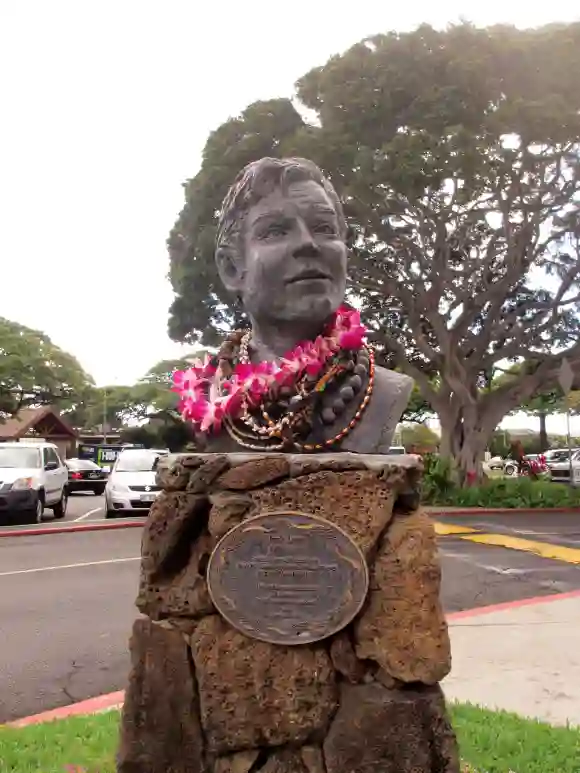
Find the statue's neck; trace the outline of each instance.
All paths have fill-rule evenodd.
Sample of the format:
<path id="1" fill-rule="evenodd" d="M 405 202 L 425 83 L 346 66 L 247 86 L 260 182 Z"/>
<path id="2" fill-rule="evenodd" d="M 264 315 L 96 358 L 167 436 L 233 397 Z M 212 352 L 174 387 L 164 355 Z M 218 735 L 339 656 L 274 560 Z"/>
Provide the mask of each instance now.
<path id="1" fill-rule="evenodd" d="M 287 326 L 281 325 L 261 325 L 253 320 L 252 325 L 251 348 L 253 352 L 253 358 L 258 361 L 271 361 L 281 358 L 303 341 L 313 341 L 321 332 L 323 325 L 300 325 L 294 321 Z"/>

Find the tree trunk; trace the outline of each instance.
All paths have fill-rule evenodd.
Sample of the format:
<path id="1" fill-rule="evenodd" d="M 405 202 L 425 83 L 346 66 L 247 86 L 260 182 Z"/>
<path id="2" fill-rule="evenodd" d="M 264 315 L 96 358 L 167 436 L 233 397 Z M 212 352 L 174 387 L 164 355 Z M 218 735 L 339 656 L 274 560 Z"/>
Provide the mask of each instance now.
<path id="1" fill-rule="evenodd" d="M 484 475 L 482 465 L 484 458 L 485 452 L 495 428 L 495 424 L 481 420 L 474 408 L 456 410 L 442 411 L 439 415 L 441 427 L 441 455 L 452 459 L 455 465 L 457 476 L 457 482 L 463 485 L 473 485 L 480 481 Z"/>
<path id="2" fill-rule="evenodd" d="M 547 433 L 546 424 L 547 415 L 545 411 L 539 411 L 538 414 L 540 425 L 539 437 L 540 451 L 542 453 L 548 449 L 549 445 L 548 437 Z"/>

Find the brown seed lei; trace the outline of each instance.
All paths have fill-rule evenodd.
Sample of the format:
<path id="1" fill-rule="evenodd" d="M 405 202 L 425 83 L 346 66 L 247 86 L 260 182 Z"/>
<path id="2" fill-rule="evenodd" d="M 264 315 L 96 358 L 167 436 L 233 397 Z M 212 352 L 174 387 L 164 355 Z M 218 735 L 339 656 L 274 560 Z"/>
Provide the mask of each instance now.
<path id="1" fill-rule="evenodd" d="M 299 375 L 294 387 L 274 386 L 263 403 L 258 406 L 251 406 L 246 400 L 238 423 L 225 416 L 224 425 L 229 435 L 242 447 L 252 450 L 315 452 L 330 448 L 344 439 L 354 428 L 360 420 L 371 398 L 374 385 L 375 369 L 375 359 L 373 350 L 365 346 L 359 353 L 340 351 L 329 360 L 323 373 L 313 377 L 304 373 Z M 323 424 L 333 424 L 338 416 L 362 388 L 363 378 L 368 372 L 368 381 L 355 415 L 341 431 L 326 441 L 307 443 L 300 439 L 308 435 L 316 418 L 322 394 L 334 388 L 337 394 L 331 406 L 322 409 L 319 416 Z M 237 331 L 232 333 L 223 343 L 217 356 L 217 378 L 221 380 L 230 377 L 237 362 L 250 362 L 249 349 L 250 331 Z"/>

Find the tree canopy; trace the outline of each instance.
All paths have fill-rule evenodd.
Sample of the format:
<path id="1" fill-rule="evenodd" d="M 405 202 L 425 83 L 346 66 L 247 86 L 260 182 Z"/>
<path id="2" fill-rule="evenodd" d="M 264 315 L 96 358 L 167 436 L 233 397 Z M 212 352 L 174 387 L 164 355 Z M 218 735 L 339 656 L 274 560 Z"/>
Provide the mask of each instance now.
<path id="1" fill-rule="evenodd" d="M 118 431 L 133 423 L 146 421 L 160 413 L 176 411 L 177 397 L 171 390 L 172 381 L 171 376 L 174 371 L 188 367 L 189 358 L 159 361 L 140 379 L 133 385 L 115 385 L 87 388 L 80 394 L 75 408 L 66 415 L 73 426 L 89 430 L 101 430 L 105 417 L 109 431 Z"/>
<path id="2" fill-rule="evenodd" d="M 262 156 L 302 155 L 313 159 L 328 173 L 343 200 L 351 234 L 349 294 L 358 301 L 382 357 L 414 378 L 442 423 L 442 452 L 453 456 L 464 474 L 477 469 L 492 432 L 504 415 L 532 396 L 540 386 L 552 386 L 563 352 L 575 363 L 580 356 L 579 288 L 580 268 L 580 23 L 522 30 L 502 25 L 481 30 L 466 23 L 439 31 L 425 25 L 410 33 L 389 33 L 368 38 L 298 80 L 295 98 L 257 102 L 215 130 L 207 140 L 199 173 L 185 184 L 185 204 L 169 236 L 170 276 L 176 297 L 170 311 L 169 331 L 174 340 L 214 342 L 217 333 L 239 322 L 235 306 L 220 285 L 213 259 L 216 219 L 223 197 L 241 166 Z M 494 390 L 489 389 L 498 363 L 523 361 L 527 363 L 516 378 Z"/>
<path id="3" fill-rule="evenodd" d="M 0 419 L 15 415 L 25 407 L 51 404 L 63 409 L 77 403 L 80 394 L 86 391 L 93 384 L 92 379 L 83 369 L 76 359 L 55 345 L 46 334 L 0 317 Z"/>

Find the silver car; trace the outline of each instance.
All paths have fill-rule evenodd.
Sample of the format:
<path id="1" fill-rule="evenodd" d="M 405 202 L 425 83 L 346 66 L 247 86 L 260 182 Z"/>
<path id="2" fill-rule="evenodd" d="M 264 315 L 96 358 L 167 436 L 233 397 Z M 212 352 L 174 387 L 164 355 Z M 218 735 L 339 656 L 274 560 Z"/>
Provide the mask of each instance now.
<path id="1" fill-rule="evenodd" d="M 105 491 L 106 518 L 110 518 L 136 511 L 140 511 L 146 514 L 160 491 L 160 487 L 155 484 L 156 471 L 159 460 L 170 453 L 167 449 L 146 449 L 126 448 L 119 453 L 109 477 Z"/>

